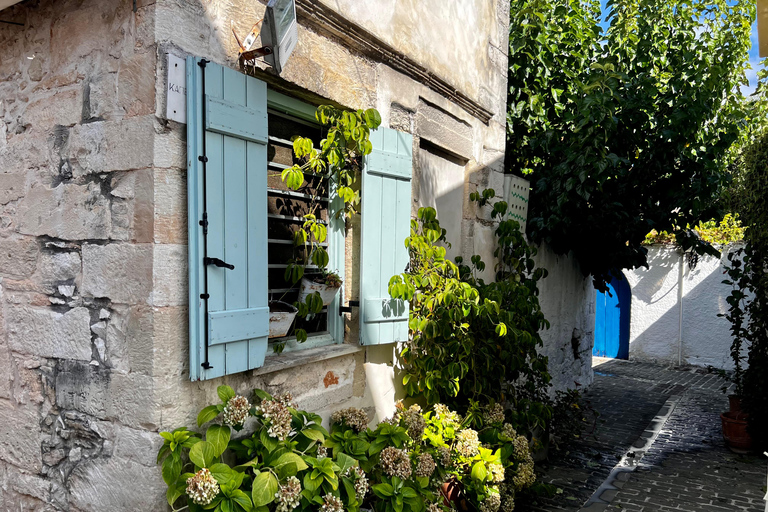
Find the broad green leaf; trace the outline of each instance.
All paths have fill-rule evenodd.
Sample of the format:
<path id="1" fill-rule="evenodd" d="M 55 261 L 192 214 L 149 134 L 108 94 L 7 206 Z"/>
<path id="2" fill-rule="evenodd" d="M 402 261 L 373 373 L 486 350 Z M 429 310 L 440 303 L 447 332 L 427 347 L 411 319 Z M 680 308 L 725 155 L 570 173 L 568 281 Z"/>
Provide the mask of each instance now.
<path id="1" fill-rule="evenodd" d="M 198 427 L 203 425 L 205 423 L 212 420 L 218 416 L 220 412 L 216 405 L 211 405 L 213 406 L 208 406 L 202 409 L 198 416 L 197 421 Z"/>
<path id="2" fill-rule="evenodd" d="M 229 426 L 215 425 L 216 424 L 210 426 L 206 432 L 206 440 L 213 448 L 216 457 L 220 456 L 227 448 L 231 435 L 231 430 Z"/>
<path id="3" fill-rule="evenodd" d="M 274 468 L 279 470 L 280 467 L 286 464 L 291 463 L 295 463 L 298 471 L 302 471 L 308 467 L 306 463 L 299 455 L 295 453 L 290 452 L 282 455 L 271 464 Z"/>
<path id="4" fill-rule="evenodd" d="M 170 486 L 175 483 L 182 471 L 182 462 L 178 455 L 172 455 L 165 459 L 162 465 L 162 477 L 166 484 Z"/>
<path id="5" fill-rule="evenodd" d="M 190 460 L 198 467 L 210 467 L 216 457 L 214 448 L 211 444 L 205 441 L 201 441 L 193 446 L 190 450 L 189 455 Z"/>
<path id="6" fill-rule="evenodd" d="M 269 471 L 264 471 L 254 478 L 252 490 L 252 499 L 254 506 L 259 507 L 269 504 L 273 501 L 278 490 L 278 482 L 274 475 Z"/>
<path id="7" fill-rule="evenodd" d="M 217 393 L 222 402 L 226 403 L 235 396 L 235 392 L 230 386 L 226 385 L 222 385 L 217 387 Z"/>

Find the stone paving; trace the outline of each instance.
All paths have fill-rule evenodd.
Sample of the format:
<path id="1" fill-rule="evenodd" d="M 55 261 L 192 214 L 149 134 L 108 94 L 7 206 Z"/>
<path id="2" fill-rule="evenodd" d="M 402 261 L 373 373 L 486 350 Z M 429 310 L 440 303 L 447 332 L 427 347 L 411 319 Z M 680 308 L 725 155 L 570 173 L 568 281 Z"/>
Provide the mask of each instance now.
<path id="1" fill-rule="evenodd" d="M 524 512 L 579 511 L 625 511 L 648 512 L 656 511 L 715 512 L 735 511 L 764 512 L 768 461 L 765 457 L 735 455 L 726 448 L 722 439 L 719 414 L 727 408 L 727 399 L 721 390 L 723 381 L 699 368 L 673 369 L 656 365 L 613 360 L 601 360 L 594 363 L 595 383 L 584 395 L 585 401 L 594 411 L 582 437 L 565 450 L 554 453 L 539 480 L 563 490 L 554 496 L 521 500 L 516 510 Z"/>

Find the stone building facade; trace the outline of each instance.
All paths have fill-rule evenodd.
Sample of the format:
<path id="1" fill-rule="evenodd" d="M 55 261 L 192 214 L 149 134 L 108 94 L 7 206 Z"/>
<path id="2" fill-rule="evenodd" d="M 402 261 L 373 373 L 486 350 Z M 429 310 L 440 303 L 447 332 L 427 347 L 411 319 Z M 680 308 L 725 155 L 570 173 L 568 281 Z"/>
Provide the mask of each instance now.
<path id="1" fill-rule="evenodd" d="M 361 347 L 357 341 L 357 313 L 346 316 L 345 343 L 270 356 L 263 368 L 204 382 L 190 382 L 188 369 L 186 127 L 166 118 L 167 54 L 199 56 L 236 69 L 237 47 L 229 26 L 244 34 L 264 15 L 264 3 L 244 0 L 26 0 L 1 11 L 0 40 L 0 367 L 0 510 L 42 511 L 165 510 L 163 483 L 155 463 L 159 430 L 194 424 L 196 412 L 216 399 L 216 386 L 226 382 L 241 393 L 258 386 L 274 392 L 292 391 L 301 407 L 326 414 L 339 407 L 357 405 L 375 413 L 375 403 L 392 395 L 393 346 Z M 470 192 L 490 187 L 500 194 L 505 190 L 504 160 L 508 0 L 384 0 L 297 0 L 299 43 L 281 77 L 264 68 L 254 72 L 273 89 L 316 105 L 327 101 L 350 108 L 378 108 L 386 125 L 414 135 L 413 210 L 424 204 L 436 206 L 457 255 L 479 254 L 490 262 L 494 228 L 487 211 L 479 211 L 466 200 Z M 542 252 L 541 259 L 551 274 L 542 287 L 542 304 L 553 326 L 544 336 L 558 387 L 589 384 L 593 316 L 592 289 L 570 259 Z M 359 225 L 352 224 L 347 240 L 345 300 L 356 299 L 355 272 Z"/>

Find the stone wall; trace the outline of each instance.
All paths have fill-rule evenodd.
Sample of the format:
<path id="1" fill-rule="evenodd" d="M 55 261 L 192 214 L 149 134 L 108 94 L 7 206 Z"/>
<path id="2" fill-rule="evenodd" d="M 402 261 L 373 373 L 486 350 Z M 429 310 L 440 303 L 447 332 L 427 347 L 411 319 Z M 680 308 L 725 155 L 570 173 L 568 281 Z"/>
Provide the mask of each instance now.
<path id="1" fill-rule="evenodd" d="M 730 333 L 731 324 L 725 319 L 717 316 L 728 312 L 727 299 L 732 287 L 721 282 L 726 278 L 724 270 L 728 255 L 739 247 L 735 246 L 725 247 L 720 258 L 708 256 L 699 258 L 695 266 L 691 266 L 676 248 L 660 245 L 649 246 L 648 267 L 625 272 L 632 291 L 629 356 L 631 360 L 657 362 L 674 365 L 679 363 L 728 369 L 733 367 L 730 352 L 732 337 Z M 680 311 L 682 307 L 682 346 L 680 342 Z M 682 301 L 678 296 L 682 285 Z M 680 273 L 682 262 L 683 268 L 682 280 Z"/>
<path id="2" fill-rule="evenodd" d="M 0 362 L 6 370 L 0 374 L 0 510 L 164 511 L 164 486 L 154 459 L 160 440 L 157 430 L 192 424 L 199 408 L 216 401 L 216 386 L 226 382 L 243 394 L 254 387 L 293 392 L 300 406 L 326 415 L 338 407 L 356 405 L 374 411 L 371 385 L 365 374 L 391 376 L 391 371 L 368 371 L 393 364 L 391 347 L 364 349 L 357 345 L 357 314 L 348 315 L 346 344 L 271 357 L 265 368 L 208 382 L 189 382 L 187 320 L 186 126 L 165 119 L 166 53 L 197 55 L 234 68 L 237 54 L 229 23 L 244 35 L 263 14 L 263 3 L 246 0 L 26 0 L 2 12 L 2 18 L 22 25 L 0 25 Z M 398 9 L 414 12 L 385 15 L 392 3 L 366 1 L 366 16 L 341 34 L 327 20 L 334 13 L 357 13 L 311 0 L 297 0 L 301 23 L 298 46 L 281 78 L 260 66 L 252 72 L 278 90 L 316 103 L 327 101 L 354 108 L 378 107 L 386 125 L 414 134 L 413 209 L 434 204 L 453 232 L 457 254 L 482 254 L 488 262 L 494 227 L 486 212 L 477 212 L 466 202 L 469 192 L 489 187 L 502 191 L 505 128 L 507 0 L 474 3 L 460 7 L 472 17 L 449 16 L 441 22 L 447 33 L 471 34 L 473 43 L 456 74 L 448 73 L 455 58 L 433 34 L 436 25 L 412 3 Z M 353 221 L 347 237 L 347 299 L 356 299 L 358 224 Z M 574 315 L 552 340 L 570 339 L 579 322 Z M 412 72 L 387 53 L 393 47 L 413 62 Z M 566 277 L 575 294 L 570 310 L 579 312 L 580 284 Z M 390 19 L 388 31 L 378 32 L 369 20 Z M 400 29 L 413 34 L 408 40 L 393 37 Z M 557 310 L 547 315 L 557 325 Z"/>

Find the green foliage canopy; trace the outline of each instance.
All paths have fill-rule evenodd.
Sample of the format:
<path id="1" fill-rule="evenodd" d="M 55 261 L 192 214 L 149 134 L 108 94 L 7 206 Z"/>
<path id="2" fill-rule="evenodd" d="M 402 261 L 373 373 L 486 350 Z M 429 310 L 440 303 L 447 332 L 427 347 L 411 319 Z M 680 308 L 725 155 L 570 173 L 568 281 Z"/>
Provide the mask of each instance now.
<path id="1" fill-rule="evenodd" d="M 701 251 L 713 251 L 686 234 L 684 227 L 719 215 L 715 199 L 727 182 L 726 166 L 729 147 L 737 140 L 747 118 L 741 86 L 746 84 L 751 23 L 755 16 L 754 2 L 719 0 L 613 0 L 602 14 L 597 0 L 522 0 L 512 3 L 510 30 L 507 167 L 516 174 L 530 174 L 532 185 L 528 230 L 534 242 L 545 242 L 558 253 L 573 251 L 585 275 L 593 275 L 597 286 L 602 286 L 612 269 L 641 267 L 647 263 L 642 241 L 650 230 L 677 232 L 677 241 Z M 607 17 L 608 28 L 603 30 L 599 23 L 601 16 Z"/>

